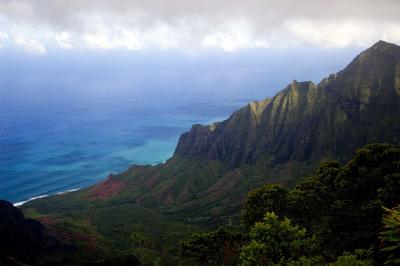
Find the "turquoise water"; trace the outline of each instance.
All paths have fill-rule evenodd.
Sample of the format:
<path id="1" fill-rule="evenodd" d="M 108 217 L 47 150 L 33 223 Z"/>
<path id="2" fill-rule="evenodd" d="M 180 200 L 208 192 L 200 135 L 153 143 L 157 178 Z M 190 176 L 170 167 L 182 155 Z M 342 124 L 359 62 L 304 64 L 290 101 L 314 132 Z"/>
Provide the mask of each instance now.
<path id="1" fill-rule="evenodd" d="M 85 90 L 58 94 L 34 90 L 34 94 L 27 91 L 21 95 L 3 93 L 0 112 L 0 198 L 19 203 L 33 197 L 53 194 L 73 189 L 86 187 L 102 180 L 111 172 L 121 172 L 133 164 L 156 164 L 164 161 L 172 155 L 180 134 L 187 131 L 193 123 L 208 123 L 226 118 L 229 114 L 243 103 L 239 101 L 220 103 L 190 101 L 183 104 L 174 103 L 168 104 L 159 99 L 153 100 L 135 97 L 127 93 L 121 95 L 113 91 L 99 95 L 86 95 Z"/>

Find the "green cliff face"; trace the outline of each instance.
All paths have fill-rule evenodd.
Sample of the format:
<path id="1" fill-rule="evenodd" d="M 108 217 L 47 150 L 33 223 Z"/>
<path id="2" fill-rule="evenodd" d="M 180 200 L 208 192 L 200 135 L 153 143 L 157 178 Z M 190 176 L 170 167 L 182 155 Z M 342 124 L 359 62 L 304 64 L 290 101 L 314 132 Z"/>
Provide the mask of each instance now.
<path id="1" fill-rule="evenodd" d="M 131 234 L 138 231 L 147 236 L 160 251 L 170 247 L 172 242 L 200 226 L 211 226 L 235 220 L 239 215 L 239 208 L 246 193 L 252 189 L 269 182 L 293 185 L 297 179 L 310 173 L 322 159 L 333 158 L 345 161 L 354 155 L 355 150 L 371 142 L 400 143 L 400 46 L 380 41 L 359 55 L 343 70 L 324 79 L 318 84 L 294 81 L 273 98 L 251 103 L 234 113 L 227 120 L 207 126 L 194 125 L 191 130 L 180 137 L 174 156 L 165 163 L 154 166 L 135 166 L 120 174 L 112 176 L 104 183 L 78 192 L 33 201 L 24 206 L 25 211 L 72 221 L 77 220 L 97 229 L 100 235 L 121 251 L 132 247 L 120 243 L 129 243 Z M 152 234 L 152 226 L 167 226 L 166 230 L 158 232 L 162 237 Z"/>
<path id="2" fill-rule="evenodd" d="M 200 156 L 212 160 L 219 160 L 227 164 L 232 168 L 245 164 L 255 163 L 260 157 L 267 156 L 272 159 L 272 166 L 293 160 L 303 162 L 320 160 L 326 157 L 334 157 L 346 160 L 353 154 L 355 150 L 369 142 L 391 141 L 398 142 L 400 129 L 399 81 L 400 61 L 400 47 L 380 41 L 373 46 L 356 57 L 343 71 L 324 79 L 317 85 L 311 82 L 300 82 L 294 81 L 273 98 L 251 103 L 235 113 L 227 120 L 211 126 L 194 125 L 191 131 L 182 135 L 177 146 L 175 154 L 186 157 Z"/>

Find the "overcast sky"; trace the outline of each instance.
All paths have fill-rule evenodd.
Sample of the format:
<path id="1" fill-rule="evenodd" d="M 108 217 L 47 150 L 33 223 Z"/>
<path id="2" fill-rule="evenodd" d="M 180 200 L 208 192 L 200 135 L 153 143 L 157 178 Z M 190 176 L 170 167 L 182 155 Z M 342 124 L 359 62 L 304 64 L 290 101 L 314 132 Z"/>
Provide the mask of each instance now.
<path id="1" fill-rule="evenodd" d="M 400 44 L 400 0 L 332 0 L 328 1 L 298 0 L 190 0 L 19 0 L 0 0 L 0 47 L 4 50 L 10 49 L 36 55 L 44 55 L 59 49 L 68 50 L 131 50 L 146 51 L 176 49 L 193 53 L 215 49 L 229 53 L 233 53 L 242 49 L 261 48 L 282 48 L 315 45 L 324 49 L 368 46 L 380 39 Z"/>

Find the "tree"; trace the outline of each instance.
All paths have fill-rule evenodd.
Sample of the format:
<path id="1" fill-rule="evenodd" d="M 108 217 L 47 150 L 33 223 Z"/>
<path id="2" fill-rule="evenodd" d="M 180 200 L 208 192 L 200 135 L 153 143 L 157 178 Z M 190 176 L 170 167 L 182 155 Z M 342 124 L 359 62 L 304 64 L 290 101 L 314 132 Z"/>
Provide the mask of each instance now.
<path id="1" fill-rule="evenodd" d="M 248 266 L 257 265 L 315 265 L 321 262 L 321 257 L 317 256 L 320 254 L 318 242 L 314 235 L 312 236 L 308 235 L 305 228 L 301 228 L 297 225 L 292 224 L 291 220 L 287 218 L 280 220 L 276 214 L 272 212 L 266 212 L 263 222 L 258 222 L 251 228 L 250 235 L 250 243 L 244 246 L 240 255 L 242 265 Z"/>
<path id="2" fill-rule="evenodd" d="M 299 183 L 295 189 L 289 192 L 289 199 L 296 195 L 295 200 L 289 200 L 290 217 L 316 234 L 320 240 L 325 252 L 328 257 L 335 257 L 346 251 L 352 252 L 356 249 L 368 249 L 372 247 L 376 248 L 382 217 L 382 205 L 392 207 L 400 201 L 400 147 L 392 144 L 370 144 L 357 151 L 355 157 L 341 167 L 338 163 L 331 162 L 322 164 L 316 175 Z"/>
<path id="3" fill-rule="evenodd" d="M 244 244 L 245 238 L 243 234 L 235 229 L 228 229 L 221 227 L 218 230 L 206 233 L 199 233 L 193 234 L 188 240 L 181 242 L 181 256 L 186 265 L 237 265 L 239 257 L 240 247 Z"/>
<path id="4" fill-rule="evenodd" d="M 367 266 L 381 263 L 378 245 L 384 206 L 391 208 L 400 203 L 400 146 L 388 144 L 371 144 L 357 151 L 356 156 L 343 166 L 337 161 L 327 161 L 322 163 L 315 174 L 300 181 L 294 189 L 289 190 L 278 185 L 266 185 L 249 193 L 242 214 L 242 223 L 249 233 L 250 242 L 231 241 L 229 235 L 219 231 L 194 236 L 183 245 L 183 256 L 201 265 L 226 265 L 227 254 L 234 254 L 225 251 L 239 250 L 242 242 L 247 244 L 241 249 L 240 258 L 242 265 L 318 265 L 322 263 L 340 266 Z M 400 263 L 399 230 L 400 206 L 385 216 L 385 231 L 380 234 L 385 247 L 381 250 L 387 252 L 389 264 Z M 287 217 L 282 220 L 277 217 Z"/>
<path id="5" fill-rule="evenodd" d="M 331 190 L 335 191 L 335 197 L 333 202 L 329 206 L 329 211 L 327 225 L 330 230 L 324 237 L 326 246 L 336 254 L 357 249 L 368 249 L 376 246 L 381 226 L 383 211 L 381 206 L 385 206 L 392 207 L 400 201 L 400 147 L 395 145 L 387 144 L 370 144 L 356 152 L 356 156 L 346 164 L 336 176 Z"/>
<path id="6" fill-rule="evenodd" d="M 242 215 L 242 223 L 249 228 L 255 222 L 261 220 L 260 216 L 266 211 L 272 211 L 281 216 L 285 216 L 315 235 L 320 242 L 324 256 L 328 261 L 332 261 L 347 251 L 352 252 L 357 249 L 378 249 L 378 239 L 383 213 L 381 206 L 393 207 L 400 203 L 400 146 L 391 144 L 369 144 L 364 148 L 358 150 L 354 158 L 342 166 L 338 161 L 327 161 L 322 163 L 315 174 L 300 181 L 294 189 L 288 191 L 275 185 L 268 185 L 249 193 Z"/>
<path id="7" fill-rule="evenodd" d="M 355 253 L 344 252 L 343 256 L 339 256 L 335 262 L 328 265 L 332 266 L 372 266 L 374 265 L 371 258 L 372 254 L 372 250 L 366 250 L 358 249 L 353 252 Z"/>
<path id="8" fill-rule="evenodd" d="M 252 226 L 257 222 L 262 221 L 264 216 L 266 212 L 273 212 L 278 214 L 284 216 L 286 212 L 287 201 L 286 198 L 288 193 L 288 189 L 276 184 L 268 184 L 260 188 L 252 191 L 247 195 L 245 204 L 242 210 L 242 224 L 248 228 Z"/>
<path id="9" fill-rule="evenodd" d="M 383 242 L 383 246 L 381 249 L 386 256 L 385 264 L 396 265 L 400 264 L 400 204 L 396 207 L 391 209 L 385 208 L 383 209 L 387 212 L 383 218 L 384 229 L 381 231 L 380 236 Z"/>
<path id="10" fill-rule="evenodd" d="M 332 203 L 336 196 L 336 192 L 334 189 L 334 181 L 342 167 L 338 161 L 323 161 L 320 165 L 315 175 L 306 178 L 299 182 L 295 188 L 288 193 L 287 200 L 287 208 L 288 216 L 297 223 L 313 231 L 319 231 L 323 234 L 326 228 L 322 227 L 324 218 L 329 212 L 329 205 Z"/>

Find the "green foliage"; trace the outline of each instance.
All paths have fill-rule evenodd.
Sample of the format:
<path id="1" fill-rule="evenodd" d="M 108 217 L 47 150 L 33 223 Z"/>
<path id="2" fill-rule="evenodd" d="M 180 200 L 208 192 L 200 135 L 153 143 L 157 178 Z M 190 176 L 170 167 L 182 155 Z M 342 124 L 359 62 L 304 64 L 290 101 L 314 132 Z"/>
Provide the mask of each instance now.
<path id="1" fill-rule="evenodd" d="M 385 263 L 391 265 L 396 265 L 400 264 L 400 204 L 396 207 L 391 209 L 385 208 L 386 213 L 383 219 L 384 228 L 380 234 L 382 240 L 384 245 L 381 249 L 386 256 L 387 257 Z"/>
<path id="2" fill-rule="evenodd" d="M 327 222 L 323 219 L 329 212 L 329 206 L 332 202 L 335 196 L 336 192 L 332 189 L 334 180 L 341 168 L 339 161 L 327 161 L 321 163 L 315 175 L 311 177 L 306 178 L 299 183 L 296 188 L 290 191 L 287 196 L 287 215 L 296 222 L 315 232 L 319 231 L 321 234 L 325 234 L 323 225 Z"/>
<path id="3" fill-rule="evenodd" d="M 194 232 L 200 230 L 200 228 L 186 225 L 163 215 L 158 211 L 143 207 L 133 203 L 118 203 L 106 200 L 102 201 L 86 201 L 82 195 L 85 191 L 83 190 L 76 193 L 71 193 L 30 202 L 24 206 L 26 212 L 35 214 L 37 218 L 44 214 L 50 217 L 54 217 L 56 228 L 62 231 L 67 231 L 72 233 L 80 239 L 88 236 L 93 239 L 96 248 L 101 249 L 101 253 L 91 254 L 94 252 L 85 250 L 82 255 L 82 260 L 90 261 L 94 258 L 101 259 L 119 255 L 123 256 L 133 254 L 143 263 L 148 262 L 156 265 L 161 261 L 172 261 L 169 265 L 176 265 L 175 259 L 178 254 L 179 240 L 190 235 Z M 124 200 L 123 195 L 121 195 L 120 201 Z M 84 240 L 82 245 L 87 244 Z"/>
<path id="4" fill-rule="evenodd" d="M 250 243 L 244 246 L 240 256 L 242 264 L 246 266 L 257 265 L 306 265 L 306 263 L 316 263 L 321 260 L 317 256 L 319 253 L 319 247 L 317 239 L 313 236 L 308 236 L 305 229 L 293 224 L 287 217 L 281 221 L 275 213 L 266 212 L 263 222 L 257 222 L 252 228 L 250 232 Z"/>
<path id="5" fill-rule="evenodd" d="M 256 190 L 250 193 L 247 200 L 253 204 L 246 204 L 244 213 L 252 219 L 244 219 L 248 224 L 252 220 L 259 220 L 259 213 L 265 210 L 279 210 L 278 214 L 285 215 L 296 223 L 306 228 L 317 236 L 321 243 L 324 254 L 328 259 L 332 259 L 347 251 L 353 251 L 357 249 L 368 249 L 372 247 L 377 248 L 378 238 L 382 217 L 382 206 L 392 207 L 400 201 L 400 147 L 388 144 L 371 144 L 357 151 L 355 158 L 349 161 L 346 165 L 342 166 L 336 161 L 330 161 L 322 163 L 315 175 L 303 180 L 293 189 L 286 193 L 278 194 L 282 197 L 271 197 L 277 193 L 268 189 Z M 268 192 L 262 194 L 263 190 Z"/>
<path id="6" fill-rule="evenodd" d="M 355 158 L 349 161 L 338 173 L 334 180 L 333 186 L 327 187 L 334 195 L 334 199 L 326 205 L 327 213 L 321 218 L 327 220 L 327 226 L 323 236 L 326 246 L 337 253 L 347 250 L 353 250 L 359 248 L 369 248 L 376 245 L 382 218 L 382 205 L 391 207 L 400 200 L 400 195 L 399 191 L 400 185 L 399 181 L 400 165 L 400 147 L 387 144 L 371 144 L 362 149 L 358 150 Z M 394 185 L 396 188 L 390 187 Z"/>
<path id="7" fill-rule="evenodd" d="M 240 248 L 245 240 L 244 235 L 240 232 L 234 229 L 226 229 L 222 227 L 215 231 L 207 233 L 197 233 L 192 235 L 191 238 L 181 243 L 181 256 L 184 263 L 181 265 L 237 265 L 238 261 Z"/>
<path id="8" fill-rule="evenodd" d="M 250 227 L 257 222 L 262 220 L 266 212 L 274 212 L 280 215 L 284 215 L 286 211 L 286 201 L 288 190 L 280 185 L 268 184 L 260 188 L 250 192 L 247 197 L 245 204 L 242 210 L 242 224 L 245 226 Z"/>
<path id="9" fill-rule="evenodd" d="M 150 245 L 151 241 L 146 237 L 142 234 L 137 232 L 135 232 L 131 234 L 130 238 L 132 239 L 132 243 L 135 248 L 139 247 L 140 248 L 148 248 Z"/>
<path id="10" fill-rule="evenodd" d="M 372 266 L 373 262 L 371 258 L 372 256 L 372 251 L 370 250 L 366 250 L 358 249 L 353 252 L 355 253 L 344 252 L 342 256 L 339 256 L 335 262 L 328 265 L 332 266 Z"/>

